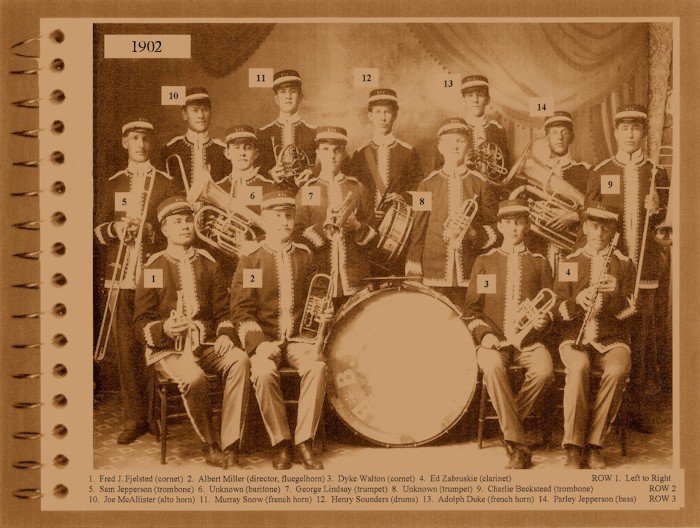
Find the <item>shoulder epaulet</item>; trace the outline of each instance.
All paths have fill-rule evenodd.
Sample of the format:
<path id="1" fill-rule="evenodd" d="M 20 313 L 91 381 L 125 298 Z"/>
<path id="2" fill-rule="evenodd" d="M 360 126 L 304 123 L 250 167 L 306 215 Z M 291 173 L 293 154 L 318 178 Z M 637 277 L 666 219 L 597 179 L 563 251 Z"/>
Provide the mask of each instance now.
<path id="1" fill-rule="evenodd" d="M 365 148 L 371 145 L 373 140 L 371 139 L 370 139 L 365 142 L 358 148 L 358 152 L 362 151 Z"/>
<path id="2" fill-rule="evenodd" d="M 320 179 L 320 175 L 316 175 L 318 176 L 312 176 L 301 186 L 303 187 L 307 187 L 313 184 L 319 183 L 322 184 L 326 184 L 325 180 Z"/>
<path id="3" fill-rule="evenodd" d="M 587 169 L 589 169 L 591 168 L 591 164 L 582 161 L 580 162 L 573 162 L 573 165 L 580 165 Z"/>
<path id="4" fill-rule="evenodd" d="M 214 183 L 218 184 L 216 185 L 220 185 L 222 184 L 231 178 L 231 174 L 229 174 Z"/>
<path id="5" fill-rule="evenodd" d="M 490 255 L 496 252 L 501 248 L 499 247 L 495 247 L 493 248 L 487 252 L 481 255 L 481 256 L 485 256 Z"/>
<path id="6" fill-rule="evenodd" d="M 471 174 L 477 178 L 485 182 L 487 181 L 486 179 L 480 172 L 469 169 L 467 172 L 465 172 L 464 176 Z"/>
<path id="7" fill-rule="evenodd" d="M 264 130 L 269 128 L 273 126 L 276 122 L 276 120 L 274 120 L 269 123 L 261 127 L 259 130 Z"/>
<path id="8" fill-rule="evenodd" d="M 156 260 L 160 257 L 165 254 L 165 250 L 163 250 L 152 254 L 149 258 L 144 265 L 146 267 L 152 264 Z"/>
<path id="9" fill-rule="evenodd" d="M 168 142 L 166 146 L 170 146 L 179 140 L 184 139 L 184 135 L 180 135 L 182 136 L 177 136 L 173 138 Z"/>
<path id="10" fill-rule="evenodd" d="M 109 177 L 109 181 L 110 181 L 116 178 L 122 174 L 123 174 L 127 171 L 124 170 L 122 170 L 115 173 L 115 174 Z"/>
<path id="11" fill-rule="evenodd" d="M 212 255 L 205 249 L 201 248 L 194 248 L 195 252 L 213 262 L 217 262 L 216 261 Z"/>
<path id="12" fill-rule="evenodd" d="M 413 149 L 413 146 L 404 141 L 397 138 L 396 137 L 396 142 L 405 148 L 409 150 Z"/>
<path id="13" fill-rule="evenodd" d="M 344 175 L 345 179 L 355 182 L 359 184 L 360 183 L 358 179 L 353 176 L 352 176 L 345 174 Z"/>
<path id="14" fill-rule="evenodd" d="M 630 257 L 629 257 L 623 253 L 622 252 L 621 250 L 617 249 L 616 248 L 613 252 L 613 254 L 621 260 L 624 261 L 630 261 Z"/>
<path id="15" fill-rule="evenodd" d="M 310 123 L 307 121 L 303 119 L 300 119 L 300 123 L 301 122 L 309 128 L 311 129 L 315 129 L 318 127 L 314 124 Z"/>
<path id="16" fill-rule="evenodd" d="M 227 148 L 227 146 L 224 142 L 217 138 L 214 138 L 212 142 L 224 148 Z"/>
<path id="17" fill-rule="evenodd" d="M 584 248 L 582 247 L 580 247 L 565 257 L 567 259 L 569 259 L 577 256 L 582 253 Z"/>
<path id="18" fill-rule="evenodd" d="M 593 170 L 597 170 L 609 162 L 613 159 L 613 157 L 609 157 L 611 158 L 608 158 L 603 161 L 596 166 L 595 166 Z"/>
<path id="19" fill-rule="evenodd" d="M 158 169 L 155 169 L 155 171 L 158 175 L 159 174 L 169 180 L 171 180 L 174 178 L 167 173 Z"/>
<path id="20" fill-rule="evenodd" d="M 494 120 L 490 120 L 489 123 L 494 125 L 498 128 L 502 130 L 503 130 L 503 127 L 498 121 Z"/>
<path id="21" fill-rule="evenodd" d="M 310 254 L 311 254 L 311 250 L 305 245 L 300 243 L 294 242 L 292 242 L 292 245 L 297 248 L 303 250 L 304 250 Z"/>
<path id="22" fill-rule="evenodd" d="M 441 171 L 439 170 L 435 170 L 422 181 L 427 181 L 432 178 L 436 175 L 441 174 Z"/>
<path id="23" fill-rule="evenodd" d="M 531 252 L 530 250 L 526 250 L 530 255 L 537 258 L 546 259 L 542 254 L 538 253 Z"/>

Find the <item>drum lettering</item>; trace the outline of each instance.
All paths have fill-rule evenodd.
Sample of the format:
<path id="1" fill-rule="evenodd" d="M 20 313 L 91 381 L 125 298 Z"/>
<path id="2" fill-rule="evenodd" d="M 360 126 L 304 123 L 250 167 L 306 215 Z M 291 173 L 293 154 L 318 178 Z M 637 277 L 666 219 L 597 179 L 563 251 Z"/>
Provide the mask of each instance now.
<path id="1" fill-rule="evenodd" d="M 362 400 L 357 406 L 352 409 L 353 414 L 355 414 L 359 418 L 363 420 L 367 420 L 370 412 L 370 408 L 367 399 Z"/>
<path id="2" fill-rule="evenodd" d="M 336 376 L 336 384 L 338 388 L 344 387 L 350 385 L 355 384 L 356 380 L 355 375 L 353 371 L 348 369 L 340 373 Z"/>

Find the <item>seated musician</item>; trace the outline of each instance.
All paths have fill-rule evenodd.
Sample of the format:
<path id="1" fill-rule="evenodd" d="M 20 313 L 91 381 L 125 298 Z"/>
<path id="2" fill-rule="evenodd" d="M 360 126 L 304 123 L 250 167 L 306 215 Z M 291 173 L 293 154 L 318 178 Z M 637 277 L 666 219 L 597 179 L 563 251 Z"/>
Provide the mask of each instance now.
<path id="1" fill-rule="evenodd" d="M 553 365 L 550 353 L 542 343 L 544 331 L 552 320 L 551 314 L 543 309 L 531 314 L 531 332 L 522 332 L 518 325 L 520 304 L 527 300 L 533 301 L 540 291 L 552 287 L 552 276 L 548 262 L 543 256 L 529 252 L 522 243 L 529 228 L 529 212 L 526 200 L 515 199 L 500 202 L 497 227 L 503 238 L 502 246 L 477 257 L 471 274 L 465 309 L 469 329 L 477 346 L 477 362 L 483 373 L 483 379 L 497 415 L 506 443 L 511 454 L 506 469 L 527 469 L 531 464 L 531 453 L 527 443 L 523 420 L 532 410 L 553 379 Z M 506 367 L 512 363 L 524 367 L 526 372 L 524 381 L 517 396 L 513 395 Z"/>
<path id="2" fill-rule="evenodd" d="M 306 182 L 299 190 L 296 197 L 297 206 L 295 222 L 295 232 L 297 236 L 303 238 L 317 254 L 320 272 L 328 273 L 332 266 L 338 266 L 333 288 L 333 296 L 339 303 L 342 298 L 353 294 L 364 286 L 362 279 L 369 277 L 370 263 L 367 251 L 373 250 L 376 231 L 371 225 L 372 213 L 367 201 L 364 187 L 357 179 L 342 172 L 341 167 L 346 156 L 347 132 L 342 127 L 325 126 L 317 128 L 316 139 L 316 157 L 320 164 L 320 173 Z"/>
<path id="3" fill-rule="evenodd" d="M 469 139 L 469 130 L 466 122 L 460 118 L 452 118 L 445 121 L 438 130 L 438 149 L 445 160 L 442 168 L 435 171 L 420 183 L 417 189 L 419 193 L 430 193 L 432 206 L 430 211 L 417 209 L 407 251 L 405 275 L 422 277 L 422 282 L 447 296 L 457 306 L 462 306 L 472 264 L 478 254 L 496 243 L 497 235 L 494 227 L 497 203 L 492 187 L 476 172 L 468 170 L 464 165 Z M 446 220 L 451 219 L 458 225 L 464 222 L 463 209 L 465 200 L 476 199 L 476 212 L 471 223 L 460 237 L 446 228 Z M 418 201 L 425 198 L 420 194 L 416 194 Z"/>
<path id="4" fill-rule="evenodd" d="M 562 260 L 562 266 L 574 265 L 570 272 L 577 280 L 569 281 L 558 280 L 556 285 L 559 307 L 557 312 L 562 340 L 559 349 L 562 361 L 566 367 L 566 381 L 564 393 L 564 435 L 562 443 L 567 452 L 566 467 L 579 468 L 602 469 L 606 467 L 601 451 L 605 436 L 619 408 L 630 367 L 630 339 L 628 319 L 636 310 L 631 300 L 635 281 L 635 268 L 630 258 L 610 245 L 614 235 L 619 229 L 619 209 L 594 200 L 586 209 L 583 226 L 587 244 Z M 589 409 L 589 382 L 591 367 L 602 370 L 600 385 L 593 408 Z M 560 273 L 560 279 L 567 276 Z"/>
<path id="5" fill-rule="evenodd" d="M 323 469 L 322 462 L 313 454 L 312 443 L 321 415 L 325 391 L 326 366 L 323 358 L 319 357 L 312 344 L 294 341 L 298 334 L 309 283 L 314 271 L 314 262 L 311 252 L 306 246 L 291 241 L 294 222 L 295 200 L 292 191 L 278 190 L 267 193 L 263 199 L 262 214 L 266 237 L 258 250 L 242 257 L 233 279 L 231 305 L 231 317 L 243 347 L 251 358 L 251 377 L 264 422 L 274 448 L 273 465 L 274 469 L 290 469 L 292 462 L 292 438 L 281 393 L 279 367 L 284 363 L 297 369 L 301 378 L 297 422 L 294 438 L 297 452 L 306 469 Z"/>
<path id="6" fill-rule="evenodd" d="M 164 200 L 159 206 L 157 215 L 168 244 L 166 249 L 151 256 L 137 285 L 134 322 L 137 338 L 146 346 L 146 362 L 177 383 L 186 409 L 195 431 L 202 441 L 206 464 L 228 468 L 238 465 L 238 447 L 240 439 L 243 407 L 248 400 L 250 363 L 247 355 L 233 344 L 234 330 L 228 316 L 228 295 L 222 272 L 206 250 L 192 247 L 194 237 L 193 208 L 182 194 Z M 223 399 L 221 413 L 221 443 L 225 448 L 222 454 L 212 426 L 212 405 L 205 373 L 215 373 L 223 377 Z"/>

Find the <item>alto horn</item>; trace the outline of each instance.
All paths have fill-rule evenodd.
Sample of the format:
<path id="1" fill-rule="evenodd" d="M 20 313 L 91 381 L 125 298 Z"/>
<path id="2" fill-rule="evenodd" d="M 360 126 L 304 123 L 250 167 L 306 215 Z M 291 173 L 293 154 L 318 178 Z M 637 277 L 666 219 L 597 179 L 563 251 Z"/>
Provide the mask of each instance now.
<path id="1" fill-rule="evenodd" d="M 454 250 L 460 247 L 478 210 L 477 193 L 472 198 L 465 200 L 462 204 L 458 213 L 449 215 L 444 224 L 443 236 L 449 247 Z"/>

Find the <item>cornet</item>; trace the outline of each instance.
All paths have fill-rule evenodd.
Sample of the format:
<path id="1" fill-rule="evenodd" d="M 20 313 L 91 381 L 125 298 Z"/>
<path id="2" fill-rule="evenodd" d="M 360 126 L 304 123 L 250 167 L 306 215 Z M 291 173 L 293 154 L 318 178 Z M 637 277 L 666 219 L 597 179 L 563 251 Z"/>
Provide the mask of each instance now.
<path id="1" fill-rule="evenodd" d="M 334 210 L 329 207 L 326 221 L 324 223 L 324 231 L 328 234 L 332 235 L 340 231 L 344 226 L 348 219 L 356 210 L 356 204 L 352 194 L 348 193 L 345 197 L 342 204 L 338 210 Z"/>
<path id="2" fill-rule="evenodd" d="M 448 216 L 444 224 L 443 238 L 448 245 L 450 249 L 455 250 L 461 246 L 463 241 L 478 210 L 477 197 L 476 193 L 472 198 L 465 200 L 462 204 L 459 212 Z"/>
<path id="3" fill-rule="evenodd" d="M 175 350 L 186 354 L 190 354 L 194 356 L 194 352 L 200 345 L 201 338 L 199 329 L 191 320 L 185 312 L 183 294 L 182 289 L 177 292 L 176 310 L 171 310 L 171 317 L 175 319 L 178 323 L 186 322 L 188 327 L 185 333 L 175 337 Z"/>
<path id="4" fill-rule="evenodd" d="M 511 344 L 518 348 L 520 348 L 524 339 L 534 327 L 534 323 L 537 317 L 543 314 L 549 313 L 556 303 L 556 297 L 553 291 L 548 288 L 543 288 L 532 300 L 527 299 L 520 303 L 518 307 L 515 331 Z"/>

